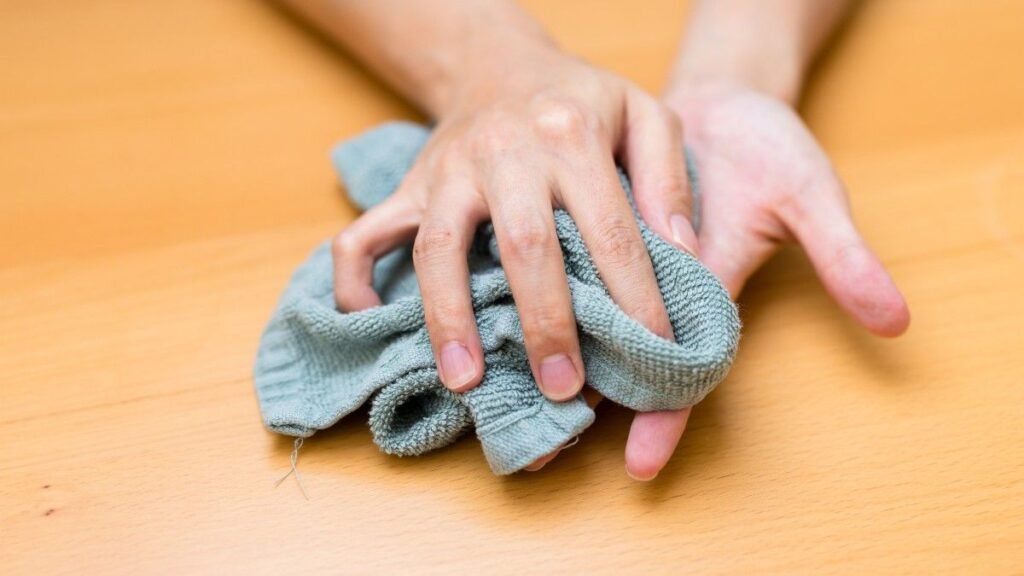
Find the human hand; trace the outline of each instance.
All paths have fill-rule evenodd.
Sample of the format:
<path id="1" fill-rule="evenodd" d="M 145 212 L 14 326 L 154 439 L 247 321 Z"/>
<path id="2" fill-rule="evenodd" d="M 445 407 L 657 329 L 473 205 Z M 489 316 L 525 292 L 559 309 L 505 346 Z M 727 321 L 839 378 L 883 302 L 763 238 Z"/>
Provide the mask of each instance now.
<path id="1" fill-rule="evenodd" d="M 442 382 L 453 391 L 465 391 L 479 383 L 483 372 L 483 354 L 470 300 L 467 252 L 477 226 L 489 218 L 493 223 L 505 269 L 520 316 L 533 375 L 546 397 L 560 402 L 574 397 L 582 390 L 585 376 L 561 251 L 554 231 L 553 208 L 564 208 L 572 216 L 614 301 L 627 313 L 666 339 L 673 334 L 645 246 L 617 174 L 616 160 L 630 171 L 636 204 L 650 228 L 676 245 L 696 255 L 697 241 L 690 223 L 691 209 L 682 149 L 682 133 L 679 118 L 661 103 L 623 79 L 550 49 L 528 50 L 528 60 L 493 77 L 475 80 L 450 99 L 452 106 L 442 112 L 434 134 L 395 194 L 363 215 L 337 236 L 334 246 L 336 301 L 341 310 L 353 311 L 381 304 L 371 285 L 374 259 L 415 238 L 413 255 L 429 334 Z"/>
<path id="2" fill-rule="evenodd" d="M 723 283 L 735 299 L 748 279 L 782 244 L 795 240 L 804 248 L 827 291 L 853 319 L 875 334 L 892 337 L 904 333 L 910 321 L 907 305 L 885 269 L 857 231 L 850 215 L 846 193 L 824 152 L 792 108 L 781 100 L 753 90 L 736 86 L 691 88 L 667 99 L 667 103 L 684 121 L 687 145 L 697 164 L 701 198 L 700 259 Z M 691 410 L 638 414 L 632 426 L 626 452 L 627 469 L 634 478 L 650 478 L 657 474 L 674 452 Z M 533 465 L 548 463 L 552 455 Z"/>
<path id="3" fill-rule="evenodd" d="M 850 214 L 846 192 L 826 155 L 793 109 L 784 102 L 753 90 L 736 87 L 711 87 L 686 93 L 667 102 L 683 118 L 687 128 L 687 144 L 696 159 L 702 189 L 700 243 L 702 248 L 700 259 L 717 275 L 735 298 L 749 277 L 785 242 L 795 241 L 804 248 L 819 278 L 833 299 L 856 321 L 876 335 L 893 337 L 905 332 L 910 320 L 906 303 L 884 267 L 859 234 Z"/>
<path id="4" fill-rule="evenodd" d="M 909 309 L 895 284 L 857 230 L 850 215 L 846 193 L 824 152 L 790 106 L 779 100 L 752 90 L 734 87 L 718 87 L 691 91 L 667 102 L 684 119 L 687 146 L 695 156 L 701 193 L 700 260 L 720 279 L 735 299 L 748 279 L 783 243 L 795 241 L 803 247 L 823 284 L 834 300 L 856 321 L 876 335 L 892 337 L 902 334 L 910 323 Z M 686 411 L 638 414 L 631 429 L 626 455 L 630 474 L 640 478 L 654 477 L 675 450 L 690 413 Z"/>

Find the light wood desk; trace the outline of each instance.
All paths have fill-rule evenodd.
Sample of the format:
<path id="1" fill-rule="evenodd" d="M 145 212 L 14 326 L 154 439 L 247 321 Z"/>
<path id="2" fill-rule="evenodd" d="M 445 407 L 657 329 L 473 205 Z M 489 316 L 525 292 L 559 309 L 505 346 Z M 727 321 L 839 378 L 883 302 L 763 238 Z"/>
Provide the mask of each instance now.
<path id="1" fill-rule="evenodd" d="M 1 0 L 0 10 L 0 572 L 7 574 L 289 573 L 544 572 L 763 573 L 1023 573 L 1024 559 L 1024 3 L 1014 0 L 874 0 L 864 5 L 817 72 L 803 109 L 849 186 L 857 219 L 907 295 L 915 319 L 909 334 L 898 341 L 878 341 L 857 330 L 826 297 L 799 250 L 784 251 L 753 282 L 740 302 L 746 329 L 738 363 L 727 382 L 697 409 L 676 459 L 656 482 L 642 486 L 624 476 L 622 454 L 630 414 L 606 405 L 583 440 L 540 474 L 493 478 L 472 438 L 426 458 L 397 460 L 377 453 L 361 416 L 307 442 L 299 462 L 311 502 L 291 482 L 272 488 L 287 467 L 291 443 L 263 431 L 249 375 L 258 337 L 284 282 L 310 249 L 355 215 L 340 199 L 325 154 L 333 142 L 386 119 L 414 114 L 350 61 L 265 3 L 250 1 Z M 529 6 L 568 48 L 658 90 L 684 21 L 684 2 L 534 1 Z"/>

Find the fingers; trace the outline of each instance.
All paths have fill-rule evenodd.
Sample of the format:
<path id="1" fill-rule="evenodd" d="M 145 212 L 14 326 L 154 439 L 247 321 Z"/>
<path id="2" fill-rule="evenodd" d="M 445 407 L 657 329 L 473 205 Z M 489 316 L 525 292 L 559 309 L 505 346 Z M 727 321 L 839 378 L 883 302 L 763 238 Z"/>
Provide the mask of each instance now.
<path id="1" fill-rule="evenodd" d="M 420 216 L 418 207 L 405 194 L 395 194 L 366 212 L 336 236 L 332 243 L 335 301 L 340 310 L 351 312 L 380 305 L 381 301 L 373 287 L 373 267 L 377 258 L 412 239 L 416 232 Z"/>
<path id="2" fill-rule="evenodd" d="M 597 180 L 587 183 L 576 180 L 575 185 L 586 185 L 591 191 L 586 201 L 578 201 L 582 194 L 573 193 L 568 182 L 562 185 L 565 200 L 580 229 L 583 238 L 614 301 L 629 315 L 663 338 L 673 339 L 674 335 L 654 273 L 650 258 L 610 159 L 604 168 L 587 172 L 599 175 Z M 627 472 L 634 478 L 648 480 L 656 476 L 669 460 L 683 431 L 687 411 L 637 413 L 626 447 Z M 686 228 L 692 236 L 687 213 L 677 201 L 662 197 L 651 201 L 650 209 L 664 216 L 666 204 L 672 214 L 686 219 Z M 696 240 L 688 239 L 684 249 L 695 250 Z M 671 227 L 666 217 L 662 222 L 662 229 Z M 682 164 L 681 155 L 675 162 Z"/>
<path id="3" fill-rule="evenodd" d="M 523 468 L 525 470 L 529 472 L 535 472 L 540 470 L 545 466 L 556 458 L 564 448 L 564 446 L 540 458 Z"/>
<path id="4" fill-rule="evenodd" d="M 545 396 L 556 401 L 564 401 L 577 395 L 584 383 L 584 366 L 581 357 L 574 315 L 560 247 L 556 237 L 548 182 L 528 177 L 533 171 L 506 163 L 504 168 L 496 169 L 486 193 L 502 260 L 519 314 L 533 374 Z"/>
<path id="5" fill-rule="evenodd" d="M 625 456 L 627 474 L 634 479 L 644 481 L 653 480 L 671 458 L 685 429 L 692 408 L 685 408 L 680 410 L 637 413 L 634 418 L 627 442 Z"/>
<path id="6" fill-rule="evenodd" d="M 613 300 L 627 314 L 663 338 L 672 339 L 673 333 L 656 279 L 650 257 L 620 182 L 612 158 L 608 157 L 588 166 L 583 165 L 571 167 L 569 174 L 563 174 L 559 179 L 559 187 L 563 201 L 576 222 L 584 241 Z"/>
<path id="7" fill-rule="evenodd" d="M 693 203 L 684 160 L 683 127 L 678 115 L 645 94 L 635 91 L 627 102 L 628 125 L 623 159 L 631 180 L 635 200 L 641 216 L 654 232 L 692 255 L 697 255 L 699 249 L 697 237 L 692 226 Z"/>
<path id="8" fill-rule="evenodd" d="M 629 315 L 663 338 L 672 339 L 673 333 L 649 256 L 611 158 L 607 158 L 595 166 L 573 166 L 572 178 L 560 178 L 559 184 L 564 202 L 579 227 L 582 236 L 614 301 Z M 692 210 L 686 178 L 682 146 L 682 132 L 678 122 L 661 113 L 657 106 L 632 107 L 625 142 L 625 155 L 638 208 L 643 218 L 654 231 L 682 249 L 696 255 L 699 246 L 690 221 Z M 651 479 L 667 463 L 681 435 L 685 419 L 666 419 L 665 412 L 637 413 L 627 444 L 627 471 L 636 478 Z"/>
<path id="9" fill-rule="evenodd" d="M 900 335 L 907 329 L 910 321 L 909 310 L 902 295 L 878 258 L 866 244 L 853 223 L 846 205 L 842 184 L 832 175 L 815 194 L 804 194 L 780 211 L 780 215 L 803 246 L 825 288 L 833 298 L 847 313 L 868 330 L 880 336 L 893 337 Z"/>
<path id="10" fill-rule="evenodd" d="M 486 216 L 486 207 L 470 183 L 449 181 L 445 189 L 434 196 L 425 214 L 414 244 L 413 256 L 417 279 L 423 300 L 425 318 L 435 358 L 442 381 L 451 390 L 461 392 L 470 389 L 479 383 L 483 373 L 483 354 L 471 301 L 467 253 L 477 226 Z"/>

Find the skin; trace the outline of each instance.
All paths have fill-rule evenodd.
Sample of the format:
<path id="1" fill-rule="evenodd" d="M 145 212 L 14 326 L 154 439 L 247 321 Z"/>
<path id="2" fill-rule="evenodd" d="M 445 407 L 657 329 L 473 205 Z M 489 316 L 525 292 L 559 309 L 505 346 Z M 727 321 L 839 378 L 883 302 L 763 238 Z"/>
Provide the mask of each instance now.
<path id="1" fill-rule="evenodd" d="M 592 405 L 601 397 L 587 388 L 561 253 L 554 233 L 552 208 L 564 208 L 572 215 L 616 304 L 655 333 L 671 339 L 672 333 L 650 261 L 614 170 L 618 162 L 630 174 L 639 211 L 654 232 L 701 259 L 736 297 L 751 274 L 785 241 L 803 245 L 825 287 L 844 310 L 873 333 L 888 337 L 902 333 L 910 322 L 906 304 L 888 274 L 857 232 L 850 216 L 846 194 L 829 161 L 793 108 L 813 55 L 841 17 L 847 2 L 836 0 L 705 0 L 697 3 L 666 92 L 660 101 L 626 80 L 562 52 L 530 18 L 511 1 L 287 0 L 288 4 L 349 49 L 437 122 L 432 138 L 396 193 L 343 230 L 334 241 L 338 309 L 352 311 L 381 304 L 372 287 L 372 263 L 394 248 L 413 241 L 416 273 L 424 301 L 426 321 L 442 381 L 454 391 L 466 391 L 481 382 L 483 356 L 470 302 L 466 252 L 477 225 L 492 221 L 523 327 L 533 375 L 545 396 L 560 402 L 583 392 Z M 625 449 L 626 473 L 639 480 L 653 479 L 672 457 L 690 414 L 688 409 L 636 414 Z M 682 158 L 684 140 L 698 159 L 704 193 L 703 223 L 699 239 L 690 225 L 691 197 Z M 537 471 L 557 455 L 555 451 L 526 468 Z M 395 39 L 415 39 L 416 50 Z"/>

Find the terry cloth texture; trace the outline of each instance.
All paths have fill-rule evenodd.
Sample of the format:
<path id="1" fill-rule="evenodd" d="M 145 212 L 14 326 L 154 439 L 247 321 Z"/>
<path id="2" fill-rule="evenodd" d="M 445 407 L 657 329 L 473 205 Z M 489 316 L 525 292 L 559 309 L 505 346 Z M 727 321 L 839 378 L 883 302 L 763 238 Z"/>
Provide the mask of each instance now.
<path id="1" fill-rule="evenodd" d="M 591 424 L 595 416 L 581 397 L 560 404 L 543 398 L 532 377 L 519 320 L 490 224 L 479 228 L 470 256 L 472 299 L 483 347 L 486 367 L 481 385 L 463 394 L 449 392 L 440 381 L 429 341 L 409 247 L 401 248 L 376 262 L 373 281 L 383 303 L 380 307 L 344 314 L 334 307 L 330 243 L 320 246 L 295 273 L 263 335 L 255 366 L 255 384 L 265 425 L 274 432 L 303 438 L 329 427 L 373 397 L 369 420 L 374 440 L 385 453 L 402 456 L 421 454 L 449 444 L 474 425 L 491 470 L 498 475 L 515 472 L 576 436 Z M 674 330 L 675 343 L 659 338 L 614 305 L 568 212 L 555 210 L 555 221 L 571 292 L 588 384 L 612 401 L 639 411 L 677 409 L 699 403 L 726 374 L 736 353 L 740 329 L 736 307 L 719 281 L 693 257 L 669 245 L 638 220 Z M 331 157 L 353 202 L 364 210 L 393 194 L 430 135 L 426 127 L 392 122 L 335 147 Z M 629 195 L 629 183 L 623 175 L 622 184 Z"/>

